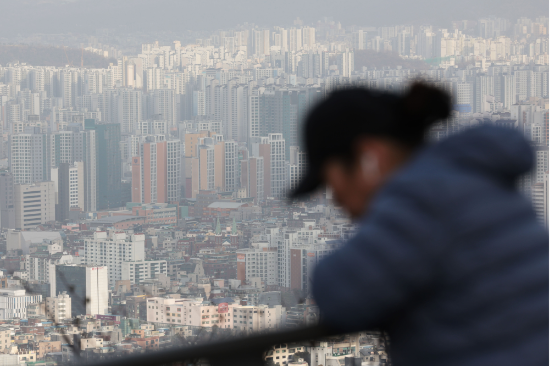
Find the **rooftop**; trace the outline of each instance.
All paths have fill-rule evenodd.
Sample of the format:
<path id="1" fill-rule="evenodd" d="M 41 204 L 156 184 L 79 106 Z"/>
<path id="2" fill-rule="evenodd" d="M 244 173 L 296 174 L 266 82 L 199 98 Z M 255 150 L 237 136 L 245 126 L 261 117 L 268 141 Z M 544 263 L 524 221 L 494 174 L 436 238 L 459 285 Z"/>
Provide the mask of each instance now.
<path id="1" fill-rule="evenodd" d="M 232 202 L 216 201 L 218 202 L 214 202 L 209 205 L 208 208 L 215 208 L 230 209 L 234 209 L 244 205 L 244 203 Z"/>

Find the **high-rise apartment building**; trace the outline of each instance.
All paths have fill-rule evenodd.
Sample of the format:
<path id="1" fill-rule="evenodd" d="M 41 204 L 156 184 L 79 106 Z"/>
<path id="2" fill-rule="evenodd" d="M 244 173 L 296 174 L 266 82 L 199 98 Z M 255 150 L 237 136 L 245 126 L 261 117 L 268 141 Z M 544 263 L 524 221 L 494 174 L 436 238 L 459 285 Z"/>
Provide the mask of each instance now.
<path id="1" fill-rule="evenodd" d="M 157 89 L 153 91 L 152 99 L 153 97 L 153 115 L 157 116 L 162 120 L 167 121 L 168 125 L 171 127 L 176 125 L 177 118 L 178 116 L 176 108 L 176 95 L 174 90 L 170 89 Z"/>
<path id="2" fill-rule="evenodd" d="M 14 184 L 34 183 L 35 182 L 46 181 L 50 179 L 50 169 L 52 160 L 51 153 L 51 149 L 52 143 L 50 135 L 44 134 L 12 134 L 9 138 L 9 163 L 10 171 L 13 177 Z"/>
<path id="3" fill-rule="evenodd" d="M 290 275 L 291 271 L 290 250 L 292 246 L 298 242 L 298 235 L 296 231 L 287 231 L 282 233 L 273 235 L 272 243 L 273 241 L 277 241 L 278 262 L 278 285 L 285 288 L 290 288 L 291 286 Z"/>
<path id="4" fill-rule="evenodd" d="M 145 252 L 144 248 L 145 238 L 143 234 L 137 234 L 127 235 L 126 233 L 95 231 L 92 237 L 85 238 L 84 243 L 84 263 L 93 266 L 108 266 L 108 274 L 109 286 L 114 286 L 116 281 L 122 279 L 122 262 L 141 261 L 145 260 Z"/>
<path id="5" fill-rule="evenodd" d="M 166 202 L 166 181 L 167 175 L 166 166 L 167 162 L 166 155 L 166 141 L 159 142 L 155 142 L 150 139 L 140 144 L 140 155 L 132 157 L 132 202 L 147 203 L 162 203 Z"/>
<path id="6" fill-rule="evenodd" d="M 54 182 L 56 195 L 56 221 L 62 221 L 72 219 L 71 212 L 79 211 L 78 212 L 84 211 L 85 205 L 85 174 L 83 162 L 75 162 L 74 164 L 64 163 L 59 164 L 59 168 L 52 168 L 52 181 Z"/>
<path id="7" fill-rule="evenodd" d="M 250 157 L 248 159 L 241 162 L 241 188 L 246 188 L 248 197 L 254 198 L 255 202 L 257 203 L 265 198 L 264 195 L 264 159 L 261 157 Z"/>
<path id="8" fill-rule="evenodd" d="M 25 230 L 51 221 L 55 221 L 55 189 L 54 182 L 50 181 L 45 181 L 32 184 L 18 184 L 14 185 L 14 201 L 15 223 L 15 228 L 21 230 Z"/>
<path id="9" fill-rule="evenodd" d="M 238 176 L 238 159 L 237 142 L 230 140 L 228 141 L 214 141 L 214 157 L 215 165 L 214 163 L 215 188 L 221 191 L 231 192 L 237 190 Z"/>
<path id="10" fill-rule="evenodd" d="M 263 170 L 264 168 L 263 177 L 264 184 L 263 189 L 263 199 L 268 197 L 272 197 L 271 188 L 271 145 L 269 141 L 268 137 L 261 137 L 259 138 L 254 138 L 251 144 L 251 155 L 254 157 L 261 157 L 263 161 Z"/>
<path id="11" fill-rule="evenodd" d="M 197 147 L 198 151 L 198 157 L 192 167 L 193 171 L 193 181 L 197 178 L 198 190 L 215 190 L 215 150 L 213 145 L 211 142 L 208 144 L 202 144 Z M 205 138 L 205 140 L 212 140 L 209 138 Z"/>
<path id="12" fill-rule="evenodd" d="M 270 185 L 271 191 L 271 196 L 277 198 L 283 198 L 286 192 L 286 181 L 285 158 L 285 141 L 282 134 L 268 134 L 268 143 L 270 146 L 270 177 L 271 181 Z"/>
<path id="13" fill-rule="evenodd" d="M 118 89 L 118 94 L 116 98 L 118 116 L 117 121 L 120 125 L 121 133 L 125 134 L 133 132 L 137 123 L 143 119 L 142 114 L 142 94 L 141 90 L 126 88 Z"/>
<path id="14" fill-rule="evenodd" d="M 346 49 L 345 52 L 340 53 L 339 52 L 337 62 L 338 60 L 338 68 L 342 76 L 345 77 L 349 78 L 354 71 L 355 70 L 354 61 L 354 55 L 353 51 L 348 51 L 350 50 Z"/>
<path id="15" fill-rule="evenodd" d="M 180 185 L 180 169 L 181 163 L 180 140 L 160 141 L 156 142 L 153 136 L 147 136 L 144 142 L 139 143 L 139 155 L 132 157 L 132 202 L 147 203 L 166 203 L 179 201 Z"/>
<path id="16" fill-rule="evenodd" d="M 306 153 L 301 151 L 299 147 L 293 145 L 290 149 L 290 159 L 287 165 L 287 172 L 286 176 L 288 181 L 287 184 L 289 190 L 295 190 L 305 174 L 306 168 Z"/>
<path id="17" fill-rule="evenodd" d="M 81 208 L 85 211 L 96 211 L 97 207 L 97 160 L 96 137 L 96 130 L 82 130 L 84 131 L 75 132 L 74 141 L 74 162 L 83 162 L 84 176 L 84 207 Z"/>

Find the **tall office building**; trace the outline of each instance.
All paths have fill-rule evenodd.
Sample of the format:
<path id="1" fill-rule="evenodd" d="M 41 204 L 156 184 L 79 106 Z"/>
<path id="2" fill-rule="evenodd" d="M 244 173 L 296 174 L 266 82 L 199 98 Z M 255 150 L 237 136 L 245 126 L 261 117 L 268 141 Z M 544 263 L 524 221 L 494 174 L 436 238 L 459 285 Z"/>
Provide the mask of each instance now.
<path id="1" fill-rule="evenodd" d="M 145 253 L 144 248 L 145 238 L 143 234 L 135 234 L 129 235 L 122 233 L 95 231 L 92 237 L 84 238 L 84 261 L 87 265 L 94 266 L 108 266 L 108 272 L 109 286 L 114 286 L 117 280 L 122 280 L 122 263 L 130 261 L 141 261 L 145 260 Z"/>
<path id="2" fill-rule="evenodd" d="M 79 315 L 88 315 L 107 314 L 109 296 L 108 271 L 106 266 L 68 265 L 56 265 L 56 296 L 65 293 L 69 294 L 71 306 L 71 317 L 73 318 Z"/>
<path id="3" fill-rule="evenodd" d="M 18 184 L 14 185 L 14 200 L 15 222 L 15 228 L 19 230 L 25 230 L 51 221 L 55 221 L 55 189 L 54 182 L 50 181 L 44 182 L 37 182 L 33 184 Z"/>
<path id="4" fill-rule="evenodd" d="M 93 119 L 85 119 L 85 129 L 95 131 L 95 141 L 96 157 L 95 162 L 97 168 L 95 172 L 96 178 L 96 209 L 99 210 L 119 207 L 125 205 L 122 189 L 122 159 L 120 149 L 120 125 L 111 123 L 98 123 Z"/>

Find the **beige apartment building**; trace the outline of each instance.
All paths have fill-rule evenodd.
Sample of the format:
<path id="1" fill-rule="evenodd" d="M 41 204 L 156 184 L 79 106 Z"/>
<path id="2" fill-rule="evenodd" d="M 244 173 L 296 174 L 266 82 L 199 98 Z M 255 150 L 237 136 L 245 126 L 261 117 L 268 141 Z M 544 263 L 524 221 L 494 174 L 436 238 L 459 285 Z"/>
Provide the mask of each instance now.
<path id="1" fill-rule="evenodd" d="M 279 328 L 283 318 L 284 308 L 279 305 L 273 307 L 269 307 L 265 305 L 253 306 L 244 306 L 231 304 L 205 305 L 201 299 L 176 299 L 168 298 L 155 297 L 147 299 L 147 322 L 160 323 L 179 325 L 188 325 L 202 327 L 211 327 L 216 326 L 220 328 L 230 329 L 233 328 L 252 332 Z"/>
<path id="2" fill-rule="evenodd" d="M 69 319 L 73 316 L 71 315 L 72 309 L 71 298 L 66 292 L 62 292 L 56 297 L 47 297 L 46 300 L 45 312 L 50 319 L 54 319 L 55 323 L 59 323 L 64 319 Z"/>

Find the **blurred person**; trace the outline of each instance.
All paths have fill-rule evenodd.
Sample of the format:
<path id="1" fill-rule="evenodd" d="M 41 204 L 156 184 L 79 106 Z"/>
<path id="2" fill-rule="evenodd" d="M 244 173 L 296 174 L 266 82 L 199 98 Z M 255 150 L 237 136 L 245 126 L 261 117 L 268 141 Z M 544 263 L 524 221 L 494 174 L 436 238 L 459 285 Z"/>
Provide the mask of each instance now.
<path id="1" fill-rule="evenodd" d="M 532 168 L 533 156 L 530 146 L 517 131 L 490 126 L 473 128 L 433 144 L 426 143 L 424 137 L 432 124 L 449 116 L 451 105 L 447 95 L 435 88 L 422 83 L 416 83 L 403 95 L 356 88 L 336 91 L 310 112 L 305 124 L 304 136 L 309 168 L 303 180 L 291 195 L 299 199 L 325 185 L 331 189 L 334 200 L 359 223 L 358 233 L 338 251 L 318 264 L 314 275 L 313 294 L 320 309 L 323 324 L 338 332 L 353 332 L 378 328 L 388 331 L 391 344 L 390 356 L 394 365 L 548 365 L 548 288 L 548 232 L 538 224 L 531 204 L 515 187 L 517 179 Z"/>

